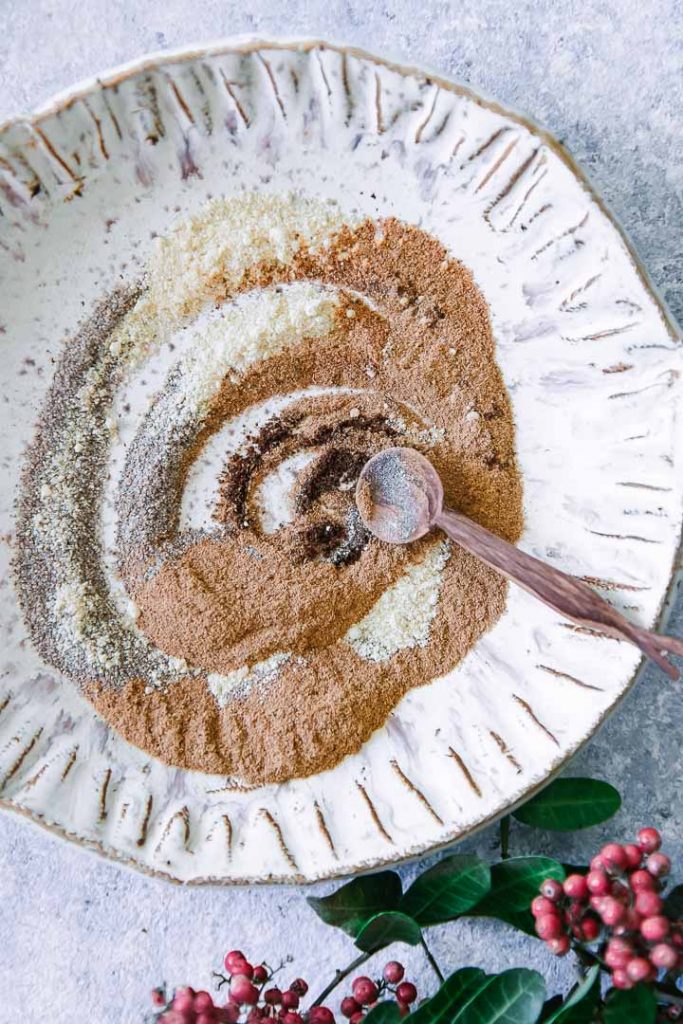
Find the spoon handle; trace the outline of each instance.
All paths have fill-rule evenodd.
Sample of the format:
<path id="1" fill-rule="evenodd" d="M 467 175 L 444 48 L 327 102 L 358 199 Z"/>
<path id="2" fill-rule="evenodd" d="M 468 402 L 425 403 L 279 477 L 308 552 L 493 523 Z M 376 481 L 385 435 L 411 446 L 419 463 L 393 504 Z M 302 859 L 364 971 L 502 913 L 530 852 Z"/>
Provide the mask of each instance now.
<path id="1" fill-rule="evenodd" d="M 683 640 L 655 633 L 630 622 L 603 599 L 584 582 L 551 566 L 524 552 L 453 509 L 444 506 L 435 523 L 456 542 L 562 615 L 579 624 L 620 639 L 624 639 L 636 645 L 673 679 L 678 679 L 680 674 L 676 666 L 667 660 L 666 653 L 672 653 L 683 657 Z"/>

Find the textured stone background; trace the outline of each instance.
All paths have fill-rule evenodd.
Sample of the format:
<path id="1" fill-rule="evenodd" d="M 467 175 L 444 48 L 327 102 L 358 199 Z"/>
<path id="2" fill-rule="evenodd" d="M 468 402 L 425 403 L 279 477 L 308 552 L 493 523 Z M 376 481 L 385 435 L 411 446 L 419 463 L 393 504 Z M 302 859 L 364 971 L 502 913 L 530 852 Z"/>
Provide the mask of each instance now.
<path id="1" fill-rule="evenodd" d="M 626 227 L 673 312 L 683 322 L 683 13 L 680 0 L 519 0 L 358 2 L 354 0 L 253 1 L 246 4 L 227 0 L 0 0 L 0 119 L 29 109 L 77 80 L 150 51 L 241 33 L 330 36 L 442 71 L 532 115 L 566 142 Z M 134 1024 L 143 1020 L 149 987 L 160 980 L 204 986 L 228 945 L 274 961 L 292 952 L 291 972 L 324 981 L 353 955 L 350 940 L 319 925 L 298 890 L 184 890 L 138 876 L 54 839 L 5 814 L 0 817 L 0 1022 Z M 641 822 L 661 826 L 679 864 L 683 867 L 682 690 L 650 670 L 595 740 L 575 761 L 570 772 L 605 777 L 621 788 L 625 807 L 609 827 L 591 830 L 568 842 L 513 825 L 513 851 L 541 851 L 584 859 L 607 834 L 627 835 Z M 540 944 L 493 922 L 465 922 L 432 931 L 432 947 L 443 965 L 476 964 L 496 971 L 512 965 L 533 965 L 544 973 L 552 989 L 568 985 L 571 965 L 553 960 Z M 495 857 L 496 829 L 462 846 Z M 432 982 L 418 955 L 405 950 L 407 963 L 426 991 Z M 679 605 L 671 629 L 683 634 L 683 608 Z"/>

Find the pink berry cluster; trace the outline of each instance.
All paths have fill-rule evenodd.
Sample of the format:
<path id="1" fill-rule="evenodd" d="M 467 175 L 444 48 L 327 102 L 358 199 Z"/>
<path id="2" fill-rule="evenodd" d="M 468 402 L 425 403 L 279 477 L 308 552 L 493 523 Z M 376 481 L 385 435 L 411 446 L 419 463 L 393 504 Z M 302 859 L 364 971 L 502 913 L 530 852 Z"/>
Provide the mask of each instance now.
<path id="1" fill-rule="evenodd" d="M 228 1000 L 220 1006 L 208 992 L 196 991 L 189 987 L 178 988 L 169 1002 L 163 990 L 155 989 L 152 993 L 152 1002 L 162 1010 L 157 1018 L 158 1024 L 235 1024 L 239 1021 L 245 1024 L 265 1024 L 270 1021 L 279 1024 L 304 1024 L 304 1017 L 299 1013 L 300 1001 L 308 992 L 308 984 L 302 979 L 297 979 L 284 991 L 272 984 L 272 971 L 264 964 L 252 965 L 240 950 L 232 950 L 226 956 L 224 962 L 227 976 L 220 975 L 219 989 L 226 983 L 228 987 Z M 327 1007 L 319 1006 L 310 1008 L 306 1016 L 310 1024 L 335 1024 L 334 1014 Z"/>
<path id="2" fill-rule="evenodd" d="M 341 1013 L 349 1020 L 350 1024 L 360 1024 L 367 1012 L 384 996 L 391 994 L 395 999 L 402 1017 L 409 1013 L 411 1005 L 416 1001 L 418 993 L 415 984 L 404 980 L 405 968 L 399 961 L 390 961 L 384 966 L 381 978 L 375 981 L 365 976 L 356 977 L 352 982 L 351 994 L 343 999 L 341 1005 Z"/>
<path id="3" fill-rule="evenodd" d="M 300 1001 L 306 996 L 309 986 L 305 980 L 297 978 L 283 991 L 273 983 L 273 972 L 264 964 L 253 966 L 240 950 L 231 950 L 224 959 L 226 975 L 219 974 L 219 988 L 228 985 L 228 1000 L 219 1006 L 208 992 L 185 987 L 178 988 L 169 999 L 164 989 L 159 988 L 152 990 L 152 1002 L 156 1009 L 156 1024 L 265 1024 L 335 1024 L 335 1015 L 326 1005 L 313 1005 L 304 1011 Z M 352 993 L 342 1001 L 341 1012 L 353 1024 L 360 1024 L 369 1009 L 388 993 L 395 999 L 402 1016 L 408 1014 L 417 997 L 417 989 L 412 983 L 404 980 L 405 969 L 398 961 L 391 961 L 385 965 L 382 978 L 376 981 L 364 976 L 355 978 L 352 983 Z"/>
<path id="4" fill-rule="evenodd" d="M 683 922 L 670 920 L 664 913 L 661 892 L 671 868 L 670 858 L 660 852 L 661 836 L 656 829 L 648 827 L 639 830 L 636 842 L 623 845 L 609 842 L 590 863 L 590 869 L 586 875 L 572 874 L 562 883 L 549 878 L 540 885 L 540 894 L 530 904 L 537 934 L 555 955 L 564 956 L 574 944 L 602 942 L 600 954 L 610 972 L 613 986 L 619 989 L 628 989 L 640 982 L 653 982 L 661 971 L 676 974 L 683 971 Z"/>

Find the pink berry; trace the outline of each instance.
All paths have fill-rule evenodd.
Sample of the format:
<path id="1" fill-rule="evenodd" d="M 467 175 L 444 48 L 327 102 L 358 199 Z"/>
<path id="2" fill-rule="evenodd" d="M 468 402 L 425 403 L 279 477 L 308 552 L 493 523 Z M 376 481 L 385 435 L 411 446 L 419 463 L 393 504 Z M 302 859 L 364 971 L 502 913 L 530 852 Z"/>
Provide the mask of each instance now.
<path id="1" fill-rule="evenodd" d="M 645 864 L 647 870 L 653 877 L 658 878 L 666 876 L 670 873 L 671 867 L 671 863 L 670 859 L 667 855 L 656 852 L 648 856 Z"/>
<path id="2" fill-rule="evenodd" d="M 634 906 L 637 912 L 646 918 L 660 914 L 663 904 L 661 897 L 655 892 L 645 890 L 637 893 Z"/>
<path id="3" fill-rule="evenodd" d="M 344 1017 L 350 1019 L 361 1010 L 360 1004 L 351 995 L 343 999 L 341 1003 L 341 1012 Z"/>
<path id="4" fill-rule="evenodd" d="M 182 988 L 175 991 L 172 1004 L 173 1009 L 181 1013 L 188 1013 L 194 1011 L 194 991 L 189 988 Z"/>
<path id="5" fill-rule="evenodd" d="M 599 922 L 594 917 L 586 917 L 580 925 L 581 936 L 585 942 L 593 942 L 599 935 L 601 930 Z"/>
<path id="6" fill-rule="evenodd" d="M 390 961 L 385 966 L 383 972 L 384 980 L 390 984 L 397 984 L 403 979 L 405 972 L 404 966 L 399 961 Z M 543 897 L 538 898 L 543 899 Z"/>
<path id="7" fill-rule="evenodd" d="M 309 1012 L 309 1021 L 311 1021 L 315 1024 L 335 1024 L 335 1019 L 331 1010 L 325 1006 L 317 1006 L 310 1011 Z M 312 1010 L 315 1009 L 315 1015 L 311 1017 Z"/>
<path id="8" fill-rule="evenodd" d="M 556 956 L 564 956 L 569 952 L 570 946 L 569 936 L 563 935 L 549 940 L 548 940 L 546 944 L 552 954 Z"/>
<path id="9" fill-rule="evenodd" d="M 553 901 L 544 896 L 536 896 L 531 904 L 531 911 L 534 917 L 538 918 L 538 917 L 557 912 L 557 906 Z"/>
<path id="10" fill-rule="evenodd" d="M 678 955 L 675 949 L 667 943 L 659 943 L 651 949 L 649 959 L 656 969 L 662 968 L 670 970 L 677 966 L 678 959 Z"/>
<path id="11" fill-rule="evenodd" d="M 230 995 L 235 1002 L 241 1005 L 255 1005 L 258 1001 L 259 994 L 258 990 L 247 976 L 241 974 L 233 976 L 230 982 Z"/>
<path id="12" fill-rule="evenodd" d="M 235 969 L 235 965 L 246 962 L 246 958 L 242 952 L 238 950 L 232 950 L 226 954 L 224 961 L 225 968 L 229 974 L 238 973 Z"/>
<path id="13" fill-rule="evenodd" d="M 629 883 L 633 892 L 648 891 L 656 891 L 656 882 L 652 875 L 644 869 L 640 869 L 633 872 L 629 879 Z"/>
<path id="14" fill-rule="evenodd" d="M 637 839 L 638 847 L 645 853 L 653 853 L 660 849 L 661 843 L 661 835 L 657 829 L 650 827 L 645 827 L 638 832 Z"/>
<path id="15" fill-rule="evenodd" d="M 631 843 L 624 846 L 624 851 L 626 855 L 628 869 L 635 869 L 639 867 L 642 861 L 643 852 L 640 847 L 635 844 Z"/>
<path id="16" fill-rule="evenodd" d="M 376 1001 L 379 993 L 376 984 L 369 978 L 364 976 L 360 976 L 353 981 L 352 986 L 353 997 L 363 1006 Z"/>
<path id="17" fill-rule="evenodd" d="M 617 900 L 612 896 L 606 896 L 603 900 L 599 912 L 603 922 L 610 927 L 620 924 L 626 915 L 625 907 Z"/>
<path id="18" fill-rule="evenodd" d="M 230 1011 L 225 1007 L 215 1007 L 213 1013 L 213 1021 L 219 1024 L 234 1024 L 237 1019 L 233 1017 Z"/>
<path id="19" fill-rule="evenodd" d="M 212 997 L 207 991 L 199 991 L 194 997 L 193 1008 L 196 1013 L 200 1013 L 213 1010 L 214 1005 Z"/>
<path id="20" fill-rule="evenodd" d="M 354 1014 L 350 1019 L 350 1024 L 361 1024 L 365 1016 L 362 1010 Z"/>
<path id="21" fill-rule="evenodd" d="M 396 988 L 396 996 L 398 1001 L 404 1004 L 411 1005 L 417 998 L 417 990 L 414 984 L 410 982 L 403 982 Z"/>
<path id="22" fill-rule="evenodd" d="M 626 968 L 626 973 L 629 979 L 634 983 L 638 983 L 647 980 L 650 976 L 652 969 L 650 962 L 643 957 L 634 957 L 628 964 Z"/>
<path id="23" fill-rule="evenodd" d="M 641 922 L 640 929 L 641 933 L 646 940 L 657 943 L 666 938 L 669 932 L 669 919 L 662 915 L 658 915 L 646 918 Z"/>
<path id="24" fill-rule="evenodd" d="M 577 874 L 572 874 L 567 877 L 563 884 L 563 890 L 566 896 L 574 900 L 584 900 L 588 898 L 589 892 L 585 876 Z"/>
<path id="25" fill-rule="evenodd" d="M 633 954 L 633 947 L 631 943 L 624 939 L 617 937 L 612 937 L 608 944 L 604 956 L 607 966 L 613 969 L 625 969 Z"/>
<path id="26" fill-rule="evenodd" d="M 282 993 L 281 1002 L 282 1005 L 285 1010 L 298 1010 L 300 999 L 296 992 L 290 989 Z"/>
<path id="27" fill-rule="evenodd" d="M 547 941 L 551 939 L 560 937 L 563 933 L 563 925 L 559 916 L 556 912 L 555 914 L 548 914 L 536 919 L 535 928 L 537 935 L 542 939 Z"/>
<path id="28" fill-rule="evenodd" d="M 251 1024 L 259 1024 L 267 1011 L 263 1008 L 258 1006 L 253 1006 L 250 1010 L 247 1016 L 247 1021 Z"/>
<path id="29" fill-rule="evenodd" d="M 213 1010 L 210 1012 L 204 1012 L 197 1014 L 194 1018 L 194 1024 L 215 1024 L 216 1019 Z"/>
<path id="30" fill-rule="evenodd" d="M 290 990 L 296 993 L 300 997 L 305 996 L 308 991 L 309 985 L 303 978 L 298 978 L 290 984 Z"/>
<path id="31" fill-rule="evenodd" d="M 267 968 L 263 965 L 256 965 L 253 970 L 253 981 L 257 984 L 263 984 L 268 978 L 268 972 Z"/>
<path id="32" fill-rule="evenodd" d="M 403 1018 L 410 1014 L 410 1006 L 401 1002 L 397 1002 L 400 1017 Z"/>
<path id="33" fill-rule="evenodd" d="M 238 1004 L 233 1001 L 228 1001 L 222 1009 L 221 1014 L 227 1024 L 236 1024 L 240 1015 L 240 1008 Z"/>
<path id="34" fill-rule="evenodd" d="M 547 879 L 540 885 L 540 893 L 555 904 L 560 899 L 563 893 L 563 889 L 561 883 L 554 879 Z"/>
<path id="35" fill-rule="evenodd" d="M 282 998 L 282 992 L 277 987 L 273 987 L 266 990 L 263 995 L 263 999 L 266 1004 L 270 1006 L 280 1005 Z"/>
<path id="36" fill-rule="evenodd" d="M 153 1005 L 158 1007 L 166 1005 L 166 999 L 165 994 L 163 989 L 159 988 L 156 988 L 151 991 L 151 998 Z"/>
<path id="37" fill-rule="evenodd" d="M 591 870 L 586 877 L 586 883 L 589 891 L 596 896 L 606 896 L 610 891 L 610 881 L 605 871 L 599 870 Z"/>
<path id="38" fill-rule="evenodd" d="M 612 983 L 615 988 L 625 990 L 631 989 L 634 983 L 631 980 L 625 970 L 617 969 L 612 972 Z"/>
<path id="39" fill-rule="evenodd" d="M 600 855 L 594 856 L 590 862 L 590 870 L 606 870 L 606 866 Z"/>
<path id="40" fill-rule="evenodd" d="M 159 1020 L 163 1024 L 189 1024 L 194 1022 L 194 1015 L 188 1015 L 173 1009 L 162 1014 Z"/>
<path id="41" fill-rule="evenodd" d="M 608 843 L 602 849 L 599 855 L 604 863 L 608 870 L 617 871 L 622 871 L 627 867 L 628 859 L 623 847 L 619 844 L 615 843 Z"/>
<path id="42" fill-rule="evenodd" d="M 284 1015 L 282 1019 L 284 1024 L 304 1024 L 303 1019 L 300 1014 L 293 1011 L 287 1011 Z"/>
<path id="43" fill-rule="evenodd" d="M 679 931 L 680 925 L 679 921 L 678 926 L 674 925 L 674 929 L 671 936 L 671 940 L 674 946 L 679 950 L 683 950 L 683 932 Z"/>

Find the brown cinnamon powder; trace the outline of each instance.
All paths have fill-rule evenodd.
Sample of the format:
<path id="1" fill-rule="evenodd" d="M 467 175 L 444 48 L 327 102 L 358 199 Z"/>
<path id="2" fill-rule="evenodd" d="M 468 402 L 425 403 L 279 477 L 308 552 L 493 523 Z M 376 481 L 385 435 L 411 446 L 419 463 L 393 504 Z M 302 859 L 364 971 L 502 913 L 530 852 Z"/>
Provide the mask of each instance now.
<path id="1" fill-rule="evenodd" d="M 238 382 L 224 381 L 205 427 L 189 447 L 177 485 L 179 502 L 184 475 L 207 437 L 227 419 L 268 398 L 312 387 L 353 389 L 353 393 L 305 397 L 290 404 L 236 456 L 227 458 L 215 514 L 220 533 L 185 543 L 169 555 L 145 549 L 125 552 L 125 581 L 140 611 L 139 626 L 160 649 L 208 673 L 226 674 L 284 651 L 293 655 L 275 675 L 220 707 L 207 687 L 206 674 L 185 678 L 163 690 L 146 691 L 146 680 L 135 678 L 118 691 L 93 683 L 87 690 L 97 709 L 128 739 L 171 765 L 236 775 L 249 782 L 276 782 L 325 770 L 360 748 L 408 690 L 452 669 L 503 611 L 507 586 L 494 572 L 455 546 L 445 567 L 437 611 L 426 642 L 376 662 L 360 656 L 344 637 L 412 563 L 419 562 L 440 538 L 430 536 L 408 547 L 384 545 L 367 534 L 355 509 L 353 484 L 365 459 L 385 446 L 404 442 L 426 452 L 442 476 L 446 501 L 513 542 L 522 532 L 521 485 L 515 462 L 512 412 L 497 364 L 487 308 L 468 270 L 449 256 L 438 242 L 420 230 L 391 220 L 342 230 L 334 245 L 322 252 L 301 252 L 287 268 L 265 269 L 261 284 L 313 279 L 346 290 L 335 327 L 327 337 L 292 348 L 254 365 Z M 263 532 L 255 499 L 261 481 L 289 455 L 307 449 L 314 457 L 298 479 L 293 521 L 271 535 Z M 216 300 L 225 297 L 217 283 Z"/>

